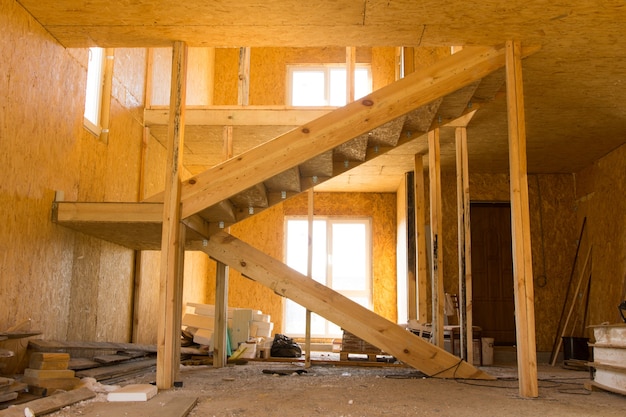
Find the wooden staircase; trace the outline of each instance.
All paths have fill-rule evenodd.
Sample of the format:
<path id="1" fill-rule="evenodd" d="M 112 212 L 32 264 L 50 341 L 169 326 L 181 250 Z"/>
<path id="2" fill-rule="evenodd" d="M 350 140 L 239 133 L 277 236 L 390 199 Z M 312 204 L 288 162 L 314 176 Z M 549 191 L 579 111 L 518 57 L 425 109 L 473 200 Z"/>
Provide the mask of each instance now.
<path id="1" fill-rule="evenodd" d="M 493 72 L 505 66 L 505 50 L 501 47 L 467 48 L 422 71 L 414 73 L 357 101 L 335 110 L 211 168 L 187 180 L 181 186 L 182 221 L 187 227 L 186 239 L 189 250 L 200 250 L 268 286 L 278 293 L 290 298 L 389 353 L 427 373 L 444 377 L 485 378 L 489 376 L 438 348 L 410 334 L 400 327 L 356 305 L 333 291 L 301 277 L 285 266 L 238 241 L 220 230 L 244 219 L 419 137 L 435 126 L 441 126 L 476 110 L 469 103 L 491 100 L 502 87 L 504 75 Z M 55 202 L 53 208 L 53 222 L 135 249 L 160 249 L 163 208 L 163 195 L 159 194 L 142 203 L 101 203 Z M 270 272 L 248 271 L 231 256 L 235 250 L 242 250 Z M 273 278 L 278 273 L 287 277 L 284 282 Z M 289 292 L 277 285 L 289 285 Z"/>

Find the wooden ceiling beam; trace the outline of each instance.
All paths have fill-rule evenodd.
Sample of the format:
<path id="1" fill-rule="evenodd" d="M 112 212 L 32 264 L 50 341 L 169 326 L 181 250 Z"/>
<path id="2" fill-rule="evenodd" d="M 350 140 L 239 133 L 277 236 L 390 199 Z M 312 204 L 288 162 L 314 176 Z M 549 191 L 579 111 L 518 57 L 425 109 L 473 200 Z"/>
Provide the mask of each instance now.
<path id="1" fill-rule="evenodd" d="M 420 71 L 414 73 L 367 96 L 286 133 L 274 139 L 207 170 L 185 181 L 182 188 L 182 217 L 189 217 L 231 196 L 356 137 L 405 114 L 412 110 L 457 90 L 504 66 L 504 46 L 467 48 Z"/>

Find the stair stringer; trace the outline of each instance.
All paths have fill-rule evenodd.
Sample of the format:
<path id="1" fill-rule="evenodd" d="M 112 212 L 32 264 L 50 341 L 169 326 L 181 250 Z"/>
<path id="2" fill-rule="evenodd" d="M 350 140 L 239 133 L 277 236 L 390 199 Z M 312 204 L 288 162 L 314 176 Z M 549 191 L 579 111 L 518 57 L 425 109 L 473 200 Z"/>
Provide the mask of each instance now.
<path id="1" fill-rule="evenodd" d="M 214 259 L 240 271 L 243 275 L 268 287 L 277 294 L 288 298 L 338 325 L 351 333 L 383 350 L 403 362 L 419 370 L 432 377 L 445 378 L 478 379 L 494 379 L 494 377 L 410 332 L 381 316 L 363 307 L 335 291 L 309 278 L 248 244 L 225 232 L 219 232 L 207 240 L 195 243 L 186 249 L 203 251 Z"/>

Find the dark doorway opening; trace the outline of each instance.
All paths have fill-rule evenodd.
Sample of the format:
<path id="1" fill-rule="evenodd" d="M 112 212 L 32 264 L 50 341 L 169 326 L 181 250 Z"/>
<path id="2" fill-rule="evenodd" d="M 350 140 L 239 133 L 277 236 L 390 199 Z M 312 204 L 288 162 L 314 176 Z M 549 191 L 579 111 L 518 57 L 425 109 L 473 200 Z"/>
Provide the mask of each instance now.
<path id="1" fill-rule="evenodd" d="M 511 346 L 515 344 L 514 290 L 512 252 L 511 221 L 511 211 L 509 203 L 491 203 L 473 202 L 471 206 L 471 234 L 472 238 L 471 247 L 473 306 L 472 311 L 474 324 L 482 328 L 482 337 L 489 337 L 494 339 L 494 345 Z"/>

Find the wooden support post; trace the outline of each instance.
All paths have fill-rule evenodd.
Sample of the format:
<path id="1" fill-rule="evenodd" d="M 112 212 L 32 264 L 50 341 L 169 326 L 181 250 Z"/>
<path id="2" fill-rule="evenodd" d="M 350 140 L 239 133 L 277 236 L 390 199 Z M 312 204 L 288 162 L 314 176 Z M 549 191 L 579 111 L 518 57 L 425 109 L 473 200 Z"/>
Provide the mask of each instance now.
<path id="1" fill-rule="evenodd" d="M 213 367 L 220 368 L 226 366 L 227 362 L 227 342 L 228 298 L 228 281 L 229 267 L 221 262 L 217 261 L 216 272 L 216 285 L 215 308 L 215 321 L 213 361 Z"/>
<path id="2" fill-rule="evenodd" d="M 356 57 L 356 47 L 346 47 L 346 104 L 353 102 L 355 98 L 355 79 Z"/>
<path id="3" fill-rule="evenodd" d="M 430 212 L 432 266 L 431 270 L 432 284 L 432 334 L 434 345 L 444 348 L 444 306 L 445 300 L 443 284 L 443 263 L 441 238 L 442 234 L 442 211 L 440 173 L 440 152 L 439 127 L 428 132 L 429 154 Z"/>
<path id="4" fill-rule="evenodd" d="M 538 396 L 537 365 L 536 352 L 533 280 L 527 170 L 525 120 L 521 57 L 521 47 L 519 41 L 506 41 L 506 72 L 510 175 L 510 192 L 512 221 L 513 263 L 515 298 L 517 354 L 520 396 L 529 398 Z"/>
<path id="5" fill-rule="evenodd" d="M 472 364 L 473 357 L 472 296 L 471 251 L 470 208 L 468 161 L 467 138 L 467 130 L 464 126 L 455 129 L 456 141 L 457 190 L 458 240 L 459 266 L 459 290 L 458 299 L 459 303 L 460 347 L 461 357 Z"/>
<path id="6" fill-rule="evenodd" d="M 414 198 L 416 245 L 416 287 L 417 313 L 416 317 L 419 323 L 423 324 L 427 323 L 428 319 L 427 291 L 428 287 L 428 269 L 426 249 L 426 221 L 425 190 L 423 154 L 415 154 L 414 183 Z"/>
<path id="7" fill-rule="evenodd" d="M 161 389 L 170 389 L 178 374 L 180 359 L 180 339 L 182 308 L 182 277 L 184 245 L 184 230 L 181 226 L 181 207 L 180 203 L 184 130 L 184 116 L 186 88 L 187 45 L 182 42 L 175 42 L 173 47 L 171 92 L 170 101 L 170 119 L 168 133 L 168 153 L 163 211 L 161 257 L 159 319 L 157 346 L 157 386 Z"/>
<path id="8" fill-rule="evenodd" d="M 308 233 L 307 256 L 307 277 L 312 278 L 313 243 L 314 198 L 313 188 L 309 188 L 308 193 Z M 305 368 L 311 368 L 311 357 L 310 353 L 311 345 L 311 311 L 306 309 L 305 343 Z"/>
<path id="9" fill-rule="evenodd" d="M 222 153 L 224 161 L 229 159 L 233 157 L 233 126 L 223 126 L 223 144 Z"/>
<path id="10" fill-rule="evenodd" d="M 250 71 L 250 55 L 251 51 L 249 46 L 240 48 L 239 65 L 238 97 L 238 105 L 242 105 L 245 106 L 249 105 L 249 93 Z"/>

